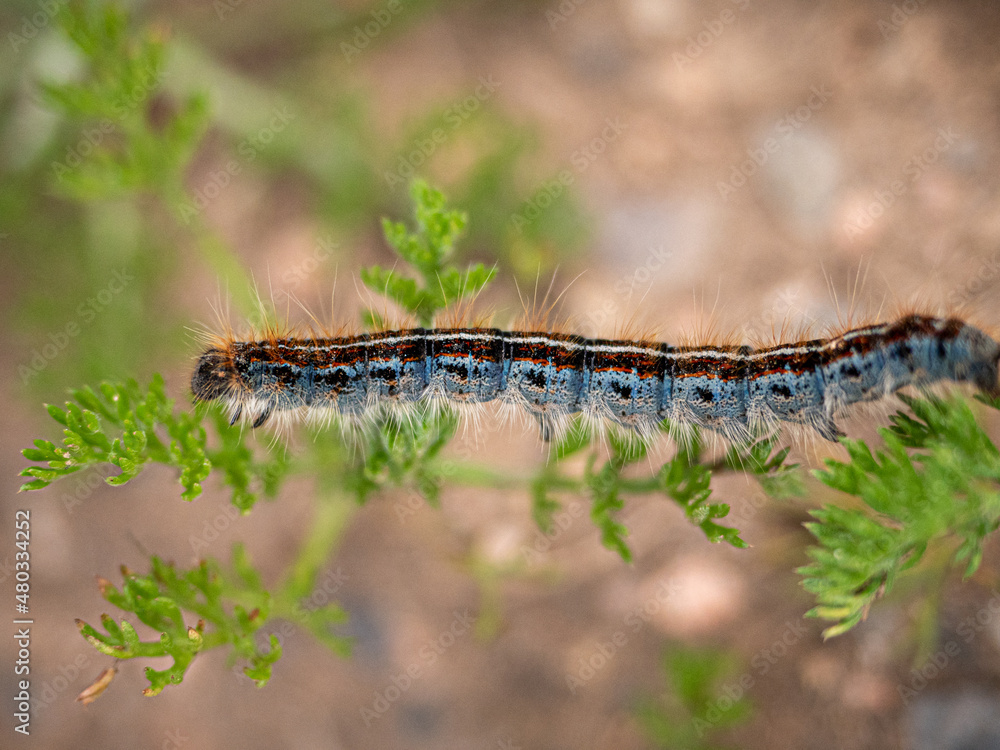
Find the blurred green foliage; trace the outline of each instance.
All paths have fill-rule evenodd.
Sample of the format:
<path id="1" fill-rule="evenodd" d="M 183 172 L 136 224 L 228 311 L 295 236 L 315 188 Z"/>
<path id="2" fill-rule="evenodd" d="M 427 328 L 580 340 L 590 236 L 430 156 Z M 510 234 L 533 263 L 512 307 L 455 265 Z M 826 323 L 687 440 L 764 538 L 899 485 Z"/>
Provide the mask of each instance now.
<path id="1" fill-rule="evenodd" d="M 498 104 L 503 82 L 472 77 L 445 100 L 426 100 L 395 129 L 382 126 L 378 102 L 357 78 L 357 70 L 437 8 L 435 2 L 401 3 L 371 35 L 372 11 L 353 12 L 325 6 L 307 18 L 283 17 L 275 30 L 274 19 L 245 3 L 218 3 L 175 15 L 169 25 L 155 17 L 131 18 L 114 3 L 78 0 L 51 4 L 51 13 L 28 1 L 0 9 L 13 30 L 4 51 L 11 75 L 0 77 L 0 124 L 7 136 L 6 156 L 0 164 L 0 244 L 19 282 L 8 308 L 19 342 L 16 350 L 21 382 L 32 394 L 50 394 L 80 382 L 162 370 L 190 348 L 185 317 L 170 298 L 177 273 L 192 262 L 231 296 L 239 314 L 251 314 L 255 303 L 248 271 L 221 240 L 215 227 L 217 210 L 235 182 L 295 185 L 304 205 L 329 227 L 336 253 L 347 253 L 377 231 L 371 217 L 402 212 L 412 175 L 447 179 L 471 218 L 474 231 L 465 247 L 505 275 L 528 280 L 553 268 L 586 237 L 586 223 L 571 191 L 527 224 L 514 229 L 511 219 L 547 175 L 532 165 L 537 142 L 529 126 L 513 124 Z M 285 46 L 283 55 L 269 57 L 267 70 L 244 71 L 238 60 L 250 58 L 277 33 L 309 43 Z M 325 259 L 324 273 L 331 276 L 342 256 Z M 277 189 L 272 196 L 280 206 L 289 192 Z"/>
<path id="2" fill-rule="evenodd" d="M 694 650 L 678 645 L 664 651 L 661 666 L 669 688 L 657 696 L 643 699 L 636 710 L 637 717 L 646 734 L 659 748 L 681 748 L 688 750 L 711 750 L 722 747 L 714 741 L 719 732 L 745 723 L 751 719 L 753 708 L 740 681 L 740 662 L 735 655 L 711 649 Z"/>

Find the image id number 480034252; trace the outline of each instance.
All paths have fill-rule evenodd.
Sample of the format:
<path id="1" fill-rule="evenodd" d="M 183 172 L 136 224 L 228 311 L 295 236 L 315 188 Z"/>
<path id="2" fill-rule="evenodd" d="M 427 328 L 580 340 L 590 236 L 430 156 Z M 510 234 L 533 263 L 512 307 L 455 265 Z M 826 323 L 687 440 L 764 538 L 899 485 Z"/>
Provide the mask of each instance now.
<path id="1" fill-rule="evenodd" d="M 15 609 L 16 613 L 13 623 L 17 628 L 15 639 L 18 648 L 14 669 L 17 680 L 15 684 L 17 691 L 15 697 L 14 730 L 26 735 L 30 733 L 30 626 L 33 621 L 25 616 L 29 613 L 30 579 L 30 510 L 18 510 L 15 514 Z"/>

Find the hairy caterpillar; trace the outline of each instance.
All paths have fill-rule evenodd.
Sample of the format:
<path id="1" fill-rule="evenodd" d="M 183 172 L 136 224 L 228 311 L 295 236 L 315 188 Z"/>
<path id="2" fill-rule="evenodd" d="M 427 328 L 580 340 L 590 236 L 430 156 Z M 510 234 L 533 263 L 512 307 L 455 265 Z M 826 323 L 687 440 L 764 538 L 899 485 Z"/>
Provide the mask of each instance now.
<path id="1" fill-rule="evenodd" d="M 301 411 L 359 417 L 379 405 L 402 405 L 439 398 L 461 403 L 500 402 L 519 406 L 538 419 L 544 440 L 563 428 L 573 413 L 622 425 L 648 436 L 667 418 L 674 426 L 698 425 L 736 442 L 786 423 L 805 425 L 830 441 L 843 434 L 834 420 L 849 405 L 878 399 L 908 385 L 925 386 L 943 380 L 967 382 L 994 396 L 1000 395 L 997 381 L 1000 345 L 983 331 L 958 319 L 911 314 L 892 322 L 853 329 L 836 336 L 755 349 L 748 346 L 675 347 L 665 343 L 595 339 L 558 333 L 505 331 L 489 328 L 417 328 L 332 338 L 270 336 L 262 341 L 221 341 L 200 355 L 190 386 L 197 401 L 219 400 L 227 405 L 233 424 L 244 414 L 256 429 L 273 415 Z"/>

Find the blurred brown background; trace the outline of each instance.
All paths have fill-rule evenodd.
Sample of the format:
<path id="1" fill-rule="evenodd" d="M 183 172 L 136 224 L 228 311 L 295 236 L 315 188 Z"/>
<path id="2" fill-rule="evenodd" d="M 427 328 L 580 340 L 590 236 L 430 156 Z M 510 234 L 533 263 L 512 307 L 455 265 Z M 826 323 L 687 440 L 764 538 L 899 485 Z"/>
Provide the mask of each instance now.
<path id="1" fill-rule="evenodd" d="M 410 218 L 406 187 L 411 174 L 424 175 L 471 215 L 460 261 L 497 263 L 499 277 L 480 303 L 506 325 L 554 274 L 564 313 L 580 333 L 610 335 L 630 324 L 673 340 L 707 325 L 752 341 L 784 323 L 832 326 L 846 309 L 887 314 L 916 300 L 931 309 L 961 307 L 989 325 L 1000 322 L 1000 120 L 999 10 L 990 2 L 799 2 L 650 0 L 478 3 L 391 0 L 357 3 L 224 1 L 132 3 L 134 26 L 158 29 L 170 50 L 161 88 L 147 105 L 153 119 L 194 90 L 209 96 L 211 124 L 185 176 L 192 207 L 264 291 L 289 292 L 313 309 L 333 309 L 347 322 L 369 298 L 354 291 L 360 265 L 393 262 L 379 231 L 379 217 Z M 751 549 L 710 545 L 666 499 L 640 498 L 624 509 L 636 562 L 630 566 L 601 546 L 583 498 L 566 498 L 566 529 L 548 543 L 531 522 L 527 492 L 446 489 L 439 511 L 401 492 L 377 497 L 354 516 L 324 578 L 350 614 L 355 655 L 342 660 L 293 627 L 280 630 L 285 652 L 268 686 L 259 691 L 216 651 L 198 659 L 182 685 L 143 699 L 142 663 L 124 663 L 110 691 L 86 710 L 72 700 L 108 663 L 78 637 L 73 617 L 94 621 L 111 607 L 98 597 L 94 574 L 117 581 L 119 564 L 145 571 L 148 550 L 186 566 L 196 560 L 189 540 L 226 513 L 228 494 L 215 483 L 193 504 L 182 503 L 172 473 L 154 467 L 124 488 L 81 485 L 74 479 L 30 496 L 16 494 L 22 447 L 55 433 L 40 404 L 61 401 L 66 387 L 164 371 L 170 394 L 184 404 L 195 341 L 185 327 L 211 321 L 222 267 L 153 204 L 140 199 L 74 200 L 61 192 L 52 165 L 81 143 L 81 125 L 64 121 L 39 95 L 39 82 L 78 76 L 81 62 L 41 2 L 7 2 L 0 12 L 0 131 L 2 279 L 4 534 L 16 508 L 33 509 L 33 684 L 54 686 L 25 744 L 42 747 L 644 748 L 657 746 L 634 719 L 637 703 L 668 691 L 659 657 L 678 646 L 734 653 L 734 684 L 749 675 L 752 717 L 716 739 L 736 747 L 996 747 L 1000 742 L 998 622 L 987 606 L 1000 559 L 992 546 L 976 582 L 946 587 L 938 620 L 942 641 L 957 639 L 961 651 L 907 703 L 899 687 L 911 685 L 916 621 L 927 602 L 914 590 L 887 599 L 852 633 L 824 644 L 794 569 L 804 563 L 806 504 L 773 504 L 750 479 L 726 474 L 713 483 Z M 289 564 L 310 520 L 312 486 L 302 480 L 225 527 L 206 554 L 226 559 L 231 542 L 243 539 L 265 578 Z M 533 432 L 514 430 L 456 438 L 454 455 L 533 471 L 546 457 Z M 81 332 L 26 378 L 21 367 L 74 320 Z M 627 638 L 592 674 L 580 667 L 620 632 Z M 80 312 L 119 272 L 130 278 L 122 290 Z M 5 639 L 0 682 L 13 695 L 12 644 Z M 964 617 L 989 614 L 970 640 L 955 635 Z M 396 693 L 389 689 L 413 664 L 420 675 Z M 854 421 L 851 436 L 873 436 L 873 424 Z"/>

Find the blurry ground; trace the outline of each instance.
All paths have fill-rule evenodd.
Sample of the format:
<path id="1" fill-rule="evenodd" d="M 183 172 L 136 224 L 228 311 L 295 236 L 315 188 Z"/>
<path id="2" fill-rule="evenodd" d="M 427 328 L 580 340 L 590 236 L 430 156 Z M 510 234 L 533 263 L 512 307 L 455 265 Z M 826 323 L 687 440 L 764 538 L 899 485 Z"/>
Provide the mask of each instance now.
<path id="1" fill-rule="evenodd" d="M 455 195 L 474 156 L 463 140 L 461 108 L 478 95 L 499 118 L 532 128 L 539 147 L 512 175 L 526 187 L 500 222 L 507 247 L 519 243 L 511 214 L 542 211 L 566 175 L 592 233 L 558 258 L 557 291 L 569 286 L 562 307 L 582 334 L 611 334 L 628 322 L 674 340 L 714 314 L 719 330 L 767 337 L 774 321 L 834 326 L 860 275 L 859 308 L 872 313 L 910 302 L 969 307 L 982 322 L 999 322 L 1000 12 L 992 4 L 693 2 L 681 0 L 447 5 L 399 15 L 386 3 L 354 8 L 361 24 L 389 11 L 393 20 L 354 56 L 342 47 L 356 42 L 350 27 L 326 35 L 328 7 L 306 0 L 300 3 L 228 3 L 226 13 L 202 3 L 154 3 L 140 12 L 173 28 L 177 44 L 214 62 L 177 61 L 169 85 L 182 89 L 202 73 L 223 121 L 250 92 L 217 83 L 220 69 L 315 111 L 332 109 L 342 89 L 368 98 L 370 142 L 392 141 L 407 155 L 407 130 L 436 106 L 459 135 L 421 170 Z M 341 660 L 293 629 L 269 686 L 259 691 L 216 653 L 198 660 L 182 685 L 146 700 L 140 664 L 125 664 L 109 693 L 85 710 L 71 700 L 105 665 L 77 636 L 73 617 L 94 621 L 103 609 L 92 575 L 116 578 L 120 563 L 144 569 L 145 549 L 189 565 L 189 537 L 225 511 L 225 492 L 211 487 L 194 505 L 181 503 L 170 473 L 152 469 L 122 490 L 99 486 L 71 514 L 60 500 L 76 490 L 57 486 L 36 497 L 15 496 L 20 449 L 47 429 L 38 402 L 59 400 L 61 388 L 25 390 L 16 371 L 33 349 L 20 333 L 22 309 L 5 301 L 4 415 L 0 464 L 7 520 L 16 506 L 33 508 L 37 683 L 55 684 L 52 703 L 35 718 L 32 742 L 43 747 L 651 748 L 631 714 L 639 698 L 665 690 L 659 657 L 670 644 L 733 649 L 740 657 L 754 711 L 752 721 L 724 737 L 738 747 L 996 747 L 1000 620 L 990 608 L 1000 557 L 994 544 L 974 581 L 945 589 L 940 640 L 961 646 L 939 674 L 922 683 L 909 672 L 919 591 L 881 602 L 852 633 L 824 644 L 793 568 L 804 563 L 803 509 L 775 506 L 742 477 L 718 477 L 714 492 L 732 505 L 748 551 L 710 545 L 669 501 L 633 500 L 623 512 L 636 562 L 630 566 L 602 547 L 580 499 L 567 498 L 567 527 L 549 546 L 531 523 L 527 494 L 446 489 L 440 511 L 391 494 L 362 507 L 330 563 L 358 645 L 351 660 Z M 211 203 L 206 214 L 256 275 L 319 306 L 334 280 L 352 310 L 355 268 L 387 257 L 374 220 L 386 210 L 405 211 L 404 189 L 383 177 L 366 186 L 377 209 L 316 269 L 317 215 L 357 194 L 348 183 L 330 192 L 306 164 L 275 176 L 251 172 Z M 290 559 L 310 520 L 310 487 L 305 484 L 226 528 L 210 553 L 224 557 L 230 543 L 242 538 L 259 567 L 276 575 Z M 165 296 L 181 321 L 208 320 L 218 283 L 204 265 L 180 252 Z M 487 300 L 504 323 L 520 311 L 514 277 L 532 284 L 539 263 L 546 286 L 554 256 L 538 248 L 505 257 Z M 544 449 L 517 428 L 453 447 L 515 471 L 544 462 Z M 474 569 L 501 569 L 527 560 L 529 566 L 500 580 L 496 632 L 480 639 L 464 623 L 487 607 Z M 228 156 L 225 138 L 211 136 L 190 181 L 200 187 Z M 46 284 L 21 259 L 0 285 L 5 300 Z M 187 363 L 178 356 L 166 362 L 170 392 L 184 398 Z M 626 640 L 592 673 L 580 667 L 620 633 Z M 473 238 L 468 257 L 490 263 L 487 241 Z M 0 680 L 11 695 L 10 645 L 5 642 Z M 338 176 L 339 162 L 328 153 L 313 164 Z M 404 673 L 415 664 L 420 675 L 396 693 Z M 871 436 L 872 424 L 850 424 L 853 436 Z M 6 14 L 12 28 L 36 6 Z M 302 283 L 281 271 L 304 268 Z M 399 168 L 392 154 L 380 173 Z M 131 313 L 156 319 L 159 308 Z"/>

